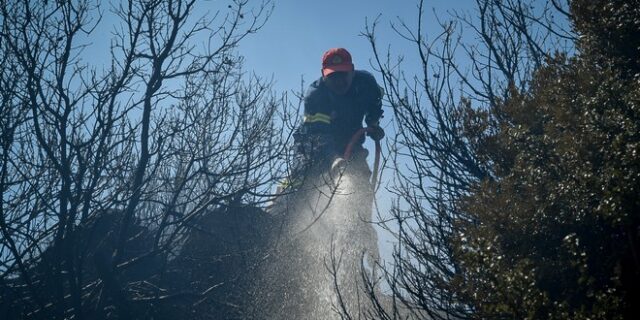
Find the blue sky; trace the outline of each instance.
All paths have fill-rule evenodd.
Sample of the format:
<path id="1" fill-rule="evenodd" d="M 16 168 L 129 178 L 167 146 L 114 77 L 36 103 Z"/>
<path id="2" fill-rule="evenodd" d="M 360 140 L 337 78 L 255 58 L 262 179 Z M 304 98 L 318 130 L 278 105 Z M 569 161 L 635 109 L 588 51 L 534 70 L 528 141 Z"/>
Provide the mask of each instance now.
<path id="1" fill-rule="evenodd" d="M 251 70 L 264 77 L 275 77 L 277 91 L 299 89 L 301 76 L 307 84 L 320 76 L 320 63 L 323 52 L 332 47 L 345 47 L 351 52 L 356 68 L 370 70 L 369 60 L 373 57 L 367 38 L 359 35 L 365 30 L 365 20 L 373 21 L 379 14 L 378 41 L 383 48 L 390 44 L 393 52 L 408 53 L 416 51 L 405 41 L 396 36 L 389 25 L 390 22 L 397 22 L 398 16 L 412 25 L 416 24 L 418 0 L 329 0 L 321 1 L 299 0 L 274 0 L 275 7 L 271 17 L 262 30 L 241 42 L 239 50 L 246 60 L 246 70 Z M 469 0 L 459 1 L 427 0 L 425 4 L 425 22 L 424 27 L 436 33 L 439 28 L 433 16 L 432 8 L 446 17 L 446 10 L 470 9 L 474 1 Z"/>
<path id="2" fill-rule="evenodd" d="M 414 47 L 395 33 L 390 26 L 391 22 L 397 23 L 401 19 L 413 27 L 417 24 L 419 0 L 270 0 L 274 7 L 270 17 L 262 29 L 255 34 L 251 34 L 241 41 L 237 52 L 245 58 L 244 70 L 268 79 L 274 77 L 276 93 L 300 89 L 301 77 L 307 84 L 320 76 L 321 56 L 328 49 L 334 47 L 345 47 L 351 52 L 356 68 L 372 71 L 369 60 L 373 57 L 368 40 L 359 34 L 364 32 L 367 19 L 370 23 L 378 17 L 379 21 L 376 34 L 379 47 L 385 51 L 388 45 L 395 55 L 400 54 L 408 56 L 404 70 L 417 70 L 419 64 L 411 65 L 411 57 L 416 51 Z M 121 22 L 111 11 L 118 0 L 107 2 L 99 2 L 103 17 L 97 28 L 86 38 L 80 37 L 79 42 L 90 45 L 83 50 L 83 59 L 95 66 L 109 63 L 109 46 L 115 29 Z M 475 1 L 471 0 L 425 0 L 423 26 L 427 38 L 431 39 L 441 31 L 434 15 L 434 10 L 443 21 L 450 16 L 447 12 L 453 10 L 472 11 Z M 222 15 L 227 13 L 227 6 L 231 4 L 232 0 L 201 0 L 197 5 L 194 18 L 200 17 L 206 14 L 213 15 L 219 10 Z M 258 6 L 262 0 L 250 0 L 246 8 Z M 194 40 L 202 39 L 203 44 L 206 40 L 207 33 L 201 33 Z M 222 20 L 218 19 L 213 23 L 213 27 L 217 27 Z M 380 80 L 379 75 L 373 73 Z"/>

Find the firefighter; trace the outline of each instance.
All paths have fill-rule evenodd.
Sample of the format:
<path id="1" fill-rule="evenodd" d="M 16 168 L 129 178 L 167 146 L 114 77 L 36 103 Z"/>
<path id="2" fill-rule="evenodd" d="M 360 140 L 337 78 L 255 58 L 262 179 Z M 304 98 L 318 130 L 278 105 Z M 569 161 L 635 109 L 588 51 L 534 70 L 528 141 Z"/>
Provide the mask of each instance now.
<path id="1" fill-rule="evenodd" d="M 375 140 L 381 140 L 385 134 L 379 123 L 383 113 L 382 106 L 383 92 L 371 73 L 361 70 L 355 70 L 350 53 L 345 48 L 332 48 L 325 52 L 322 58 L 321 77 L 311 84 L 305 94 L 304 101 L 304 116 L 303 121 L 294 135 L 295 143 L 297 151 L 303 159 L 304 167 L 330 165 L 332 171 L 346 166 L 346 162 L 342 157 L 349 142 L 354 134 L 363 127 L 363 119 L 369 129 L 368 135 Z M 367 151 L 362 145 L 365 139 L 364 135 L 354 146 L 349 166 L 355 168 L 354 172 L 367 179 L 371 173 L 366 163 Z"/>

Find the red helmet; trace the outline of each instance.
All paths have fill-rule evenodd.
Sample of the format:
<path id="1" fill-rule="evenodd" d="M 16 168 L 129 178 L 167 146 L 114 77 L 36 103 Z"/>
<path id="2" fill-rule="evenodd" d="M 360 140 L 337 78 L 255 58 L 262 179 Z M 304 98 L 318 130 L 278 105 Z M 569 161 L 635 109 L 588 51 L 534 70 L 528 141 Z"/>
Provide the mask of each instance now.
<path id="1" fill-rule="evenodd" d="M 342 48 L 332 48 L 325 52 L 322 58 L 322 72 L 323 76 L 327 76 L 332 73 L 338 71 L 353 71 L 354 67 L 351 55 L 346 49 Z"/>

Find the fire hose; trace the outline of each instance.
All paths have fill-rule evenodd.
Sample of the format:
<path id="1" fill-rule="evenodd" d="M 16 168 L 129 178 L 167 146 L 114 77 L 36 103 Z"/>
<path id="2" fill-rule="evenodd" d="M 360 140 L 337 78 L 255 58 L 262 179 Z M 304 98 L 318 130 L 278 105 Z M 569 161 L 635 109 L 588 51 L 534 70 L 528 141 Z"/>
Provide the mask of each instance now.
<path id="1" fill-rule="evenodd" d="M 365 133 L 372 131 L 376 129 L 370 128 L 361 128 L 353 135 L 348 145 L 346 146 L 343 158 L 348 161 L 349 161 L 352 155 L 353 148 L 358 141 L 363 137 Z M 377 181 L 380 161 L 381 149 L 381 144 L 379 140 L 375 140 L 375 155 L 374 162 L 371 179 L 371 185 L 375 188 Z"/>

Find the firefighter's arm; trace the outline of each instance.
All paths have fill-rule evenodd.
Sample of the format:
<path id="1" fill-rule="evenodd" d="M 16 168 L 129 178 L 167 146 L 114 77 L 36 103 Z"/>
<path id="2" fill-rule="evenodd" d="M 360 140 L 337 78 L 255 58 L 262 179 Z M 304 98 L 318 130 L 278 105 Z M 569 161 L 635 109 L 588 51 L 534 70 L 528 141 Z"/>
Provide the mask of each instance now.
<path id="1" fill-rule="evenodd" d="M 331 150 L 333 141 L 331 134 L 331 115 L 327 112 L 328 108 L 323 102 L 316 88 L 313 84 L 305 95 L 304 104 L 304 110 L 303 121 L 299 131 L 299 139 L 306 147 L 310 154 L 320 150 Z"/>
<path id="2" fill-rule="evenodd" d="M 330 132 L 332 119 L 317 87 L 314 82 L 305 94 L 304 103 L 303 125 L 306 129 L 305 131 L 309 134 L 315 134 L 322 135 Z"/>

